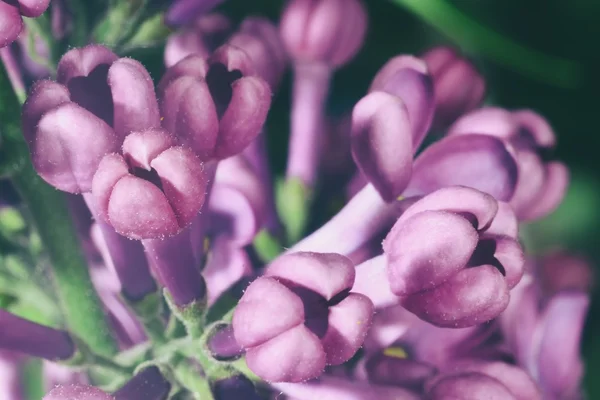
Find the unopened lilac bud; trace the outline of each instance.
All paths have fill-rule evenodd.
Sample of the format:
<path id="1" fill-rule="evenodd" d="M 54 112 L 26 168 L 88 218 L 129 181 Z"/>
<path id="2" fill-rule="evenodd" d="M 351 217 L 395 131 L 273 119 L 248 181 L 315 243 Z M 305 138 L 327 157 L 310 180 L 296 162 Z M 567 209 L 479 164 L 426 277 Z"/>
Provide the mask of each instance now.
<path id="1" fill-rule="evenodd" d="M 50 360 L 69 360 L 75 355 L 76 351 L 75 344 L 67 332 L 51 328 L 34 323 L 14 315 L 0 308 L 0 349 L 21 352 L 31 356 L 43 358 Z"/>
<path id="2" fill-rule="evenodd" d="M 569 177 L 567 168 L 560 162 L 544 160 L 544 153 L 554 147 L 556 139 L 551 127 L 546 120 L 534 112 L 529 110 L 510 111 L 494 107 L 486 107 L 464 115 L 451 126 L 448 135 L 482 134 L 497 137 L 511 145 L 514 150 L 515 158 L 519 171 L 518 182 L 514 193 L 510 200 L 511 205 L 521 220 L 529 220 L 536 219 L 548 214 L 556 208 L 564 196 L 568 185 Z"/>
<path id="3" fill-rule="evenodd" d="M 488 400 L 518 400 L 510 391 L 510 390 L 499 381 L 487 375 L 477 372 L 466 372 L 455 374 L 447 374 L 435 379 L 435 383 L 427 391 L 427 399 L 434 400 L 456 399 L 469 400 L 476 400 L 484 398 Z"/>
<path id="4" fill-rule="evenodd" d="M 162 400 L 166 399 L 171 389 L 171 383 L 165 379 L 158 367 L 153 366 L 144 369 L 140 371 L 123 386 L 112 395 L 111 399 L 118 400 Z"/>
<path id="5" fill-rule="evenodd" d="M 164 57 L 166 66 L 171 67 L 189 55 L 196 54 L 207 59 L 213 51 L 224 42 L 231 30 L 231 23 L 227 17 L 221 14 L 214 13 L 200 16 L 192 23 L 180 32 L 175 33 L 169 37 L 166 44 Z"/>
<path id="6" fill-rule="evenodd" d="M 501 201 L 507 201 L 512 197 L 517 183 L 518 169 L 515 160 L 503 141 L 486 135 L 474 134 L 468 135 L 446 137 L 430 146 L 415 159 L 412 178 L 404 194 L 406 196 L 420 195 L 433 192 L 439 188 L 456 185 L 471 187 L 491 195 Z"/>
<path id="7" fill-rule="evenodd" d="M 24 26 L 22 17 L 36 18 L 45 12 L 49 5 L 50 0 L 24 0 L 8 1 L 0 0 L 0 49 L 16 40 Z"/>
<path id="8" fill-rule="evenodd" d="M 401 99 L 383 92 L 372 92 L 357 103 L 353 111 L 351 144 L 353 157 L 359 168 L 374 186 L 385 201 L 390 202 L 394 200 L 402 193 L 410 179 L 412 163 L 412 148 L 411 127 L 407 110 Z"/>
<path id="9" fill-rule="evenodd" d="M 484 99 L 486 86 L 485 81 L 470 61 L 458 54 L 454 49 L 447 47 L 437 47 L 426 52 L 422 57 L 427 64 L 428 69 L 434 81 L 436 109 L 435 114 L 435 125 L 440 129 L 448 126 L 463 114 L 470 111 L 480 105 Z"/>
<path id="10" fill-rule="evenodd" d="M 369 326 L 373 312 L 372 302 L 365 296 L 349 292 L 354 282 L 354 267 L 348 259 L 337 254 L 293 253 L 280 257 L 271 264 L 265 276 L 256 280 L 248 287 L 236 309 L 233 319 L 234 334 L 238 343 L 246 349 L 246 362 L 251 369 L 265 380 L 277 382 L 299 382 L 321 375 L 325 365 L 338 365 L 350 359 L 361 346 Z"/>
<path id="11" fill-rule="evenodd" d="M 240 356 L 243 352 L 243 350 L 235 339 L 232 325 L 220 324 L 212 328 L 212 332 L 207 336 L 209 336 L 207 340 L 206 345 L 212 356 L 214 358 L 218 360 L 230 360 Z"/>
<path id="12" fill-rule="evenodd" d="M 252 62 L 243 50 L 229 45 L 223 45 L 206 61 L 198 56 L 192 55 L 182 60 L 167 71 L 159 84 L 159 92 L 162 100 L 161 105 L 164 118 L 163 125 L 167 130 L 175 135 L 180 142 L 192 148 L 203 160 L 227 158 L 240 152 L 257 136 L 265 121 L 271 100 L 271 92 L 267 83 L 254 74 Z"/>
<path id="13" fill-rule="evenodd" d="M 334 68 L 338 67 L 347 62 L 357 53 L 363 42 L 367 27 L 367 16 L 363 4 L 358 0 L 292 0 L 287 5 L 282 16 L 280 26 L 281 35 L 288 52 L 296 62 L 309 63 L 322 63 Z"/>
<path id="14" fill-rule="evenodd" d="M 99 216 L 112 225 L 118 233 L 131 238 L 144 239 L 176 235 L 191 223 L 203 204 L 207 184 L 201 161 L 188 149 L 173 146 L 172 138 L 161 129 L 133 133 L 126 138 L 123 147 L 123 155 L 111 154 L 103 158 L 94 177 L 92 191 Z"/>
<path id="15" fill-rule="evenodd" d="M 44 396 L 42 400 L 115 400 L 115 398 L 107 393 L 95 387 L 86 385 L 65 385 L 56 387 Z"/>
<path id="16" fill-rule="evenodd" d="M 417 58 L 410 56 L 401 55 L 390 59 L 379 71 L 371 83 L 370 91 L 383 91 L 399 97 L 406 106 L 411 125 L 412 139 L 412 150 L 417 150 L 428 132 L 434 114 L 435 106 L 433 83 L 425 62 Z"/>
<path id="17" fill-rule="evenodd" d="M 165 20 L 170 25 L 182 25 L 188 23 L 197 17 L 208 12 L 225 0 L 176 0 L 166 13 Z"/>
<path id="18" fill-rule="evenodd" d="M 256 72 L 258 76 L 267 81 L 273 90 L 276 88 L 283 74 L 287 62 L 287 58 L 277 27 L 266 18 L 256 17 L 248 17 L 242 23 L 238 32 L 229 39 L 228 43 L 238 47 L 245 51 L 252 61 Z"/>
<path id="19" fill-rule="evenodd" d="M 250 400 L 261 400 L 262 398 L 257 392 L 252 382 L 246 377 L 242 375 L 235 375 L 235 376 L 217 381 L 213 383 L 213 393 L 215 400 L 235 400 L 239 399 Z"/>

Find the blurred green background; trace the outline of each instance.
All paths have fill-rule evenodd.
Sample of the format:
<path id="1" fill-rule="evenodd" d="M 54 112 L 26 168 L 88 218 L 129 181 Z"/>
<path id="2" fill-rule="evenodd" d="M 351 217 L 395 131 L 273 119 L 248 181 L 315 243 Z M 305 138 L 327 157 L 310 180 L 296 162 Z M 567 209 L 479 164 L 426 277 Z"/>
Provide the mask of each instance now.
<path id="1" fill-rule="evenodd" d="M 539 73 L 525 74 L 516 67 L 508 67 L 496 57 L 489 57 L 491 44 L 480 43 L 483 38 L 464 24 L 457 24 L 466 32 L 459 44 L 440 32 L 439 25 L 451 25 L 456 22 L 454 13 L 441 13 L 435 26 L 428 24 L 404 7 L 387 0 L 365 0 L 371 20 L 366 43 L 358 57 L 336 74 L 329 109 L 338 112 L 352 106 L 365 92 L 374 74 L 387 59 L 401 53 L 420 54 L 429 47 L 442 44 L 456 44 L 475 60 L 488 82 L 488 102 L 507 108 L 532 108 L 549 119 L 558 136 L 557 158 L 564 160 L 571 167 L 572 185 L 564 203 L 554 214 L 542 221 L 526 228 L 533 239 L 528 250 L 536 252 L 551 248 L 564 248 L 587 256 L 598 270 L 600 266 L 600 134 L 598 127 L 600 102 L 598 98 L 600 63 L 599 49 L 600 37 L 600 0 L 453 0 L 449 4 L 475 21 L 512 41 L 554 57 L 574 61 L 576 66 L 572 76 L 555 75 L 549 79 L 541 78 L 554 71 L 556 64 L 542 60 L 532 65 Z M 585 333 L 583 350 L 587 366 L 586 387 L 590 399 L 600 399 L 600 380 L 593 378 L 600 374 L 600 292 L 596 290 Z M 285 161 L 289 114 L 289 75 L 270 115 L 270 142 L 274 164 L 281 169 Z M 229 0 L 221 9 L 238 21 L 248 14 L 262 14 L 277 20 L 283 2 L 270 0 Z M 509 48 L 495 47 L 491 51 L 513 59 L 518 63 L 525 60 Z"/>

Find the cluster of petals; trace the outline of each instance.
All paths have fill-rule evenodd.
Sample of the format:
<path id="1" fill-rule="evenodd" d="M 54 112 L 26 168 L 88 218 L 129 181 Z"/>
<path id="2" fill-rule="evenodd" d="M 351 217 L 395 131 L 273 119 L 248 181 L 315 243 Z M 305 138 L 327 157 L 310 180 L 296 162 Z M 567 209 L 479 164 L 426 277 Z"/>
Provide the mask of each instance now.
<path id="1" fill-rule="evenodd" d="M 250 284 L 236 308 L 233 318 L 233 328 L 236 341 L 246 350 L 246 362 L 253 372 L 265 380 L 273 382 L 299 382 L 320 376 L 326 365 L 339 365 L 350 359 L 360 347 L 369 328 L 373 312 L 373 304 L 366 296 L 350 292 L 355 279 L 354 266 L 349 259 L 337 254 L 309 253 L 301 252 L 284 255 L 272 263 L 264 275 Z"/>
<path id="2" fill-rule="evenodd" d="M 23 17 L 36 18 L 44 13 L 50 4 L 50 0 L 18 0 L 16 1 L 0 0 L 0 48 L 8 45 L 17 39 L 24 27 Z"/>

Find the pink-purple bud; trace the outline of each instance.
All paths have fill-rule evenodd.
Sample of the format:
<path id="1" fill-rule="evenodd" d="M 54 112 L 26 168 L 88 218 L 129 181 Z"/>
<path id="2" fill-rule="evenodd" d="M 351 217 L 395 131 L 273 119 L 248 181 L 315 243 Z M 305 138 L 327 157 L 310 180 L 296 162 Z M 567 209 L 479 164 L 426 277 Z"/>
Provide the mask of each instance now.
<path id="1" fill-rule="evenodd" d="M 515 238 L 487 234 L 486 230 L 499 208 L 491 196 L 468 188 L 455 187 L 443 189 L 433 193 L 414 204 L 400 217 L 384 241 L 383 248 L 387 258 L 387 276 L 392 294 L 402 297 L 403 306 L 421 318 L 435 325 L 445 327 L 465 327 L 484 322 L 496 317 L 506 306 L 509 298 L 508 291 L 518 283 L 523 273 L 524 258 L 521 247 Z"/>
<path id="2" fill-rule="evenodd" d="M 207 180 L 203 172 L 203 165 L 191 150 L 181 147 L 173 146 L 173 140 L 165 131 L 158 129 L 132 133 L 125 140 L 123 146 L 123 154 L 109 154 L 102 159 L 93 180 L 92 191 L 99 216 L 115 228 L 118 233 L 133 239 L 145 239 L 172 236 L 178 233 L 190 224 L 199 211 L 204 202 Z"/>
<path id="3" fill-rule="evenodd" d="M 224 1 L 225 0 L 175 0 L 172 5 L 168 10 L 165 16 L 166 22 L 170 25 L 182 25 L 190 22 L 199 16 L 208 12 Z"/>
<path id="4" fill-rule="evenodd" d="M 486 88 L 485 81 L 470 61 L 451 48 L 442 46 L 434 48 L 423 54 L 422 58 L 426 63 L 434 83 L 436 108 L 435 113 L 435 125 L 439 130 L 448 126 L 463 114 L 467 113 L 480 105 L 484 99 Z"/>
<path id="5" fill-rule="evenodd" d="M 390 59 L 379 71 L 374 78 L 369 91 L 384 91 L 400 98 L 406 107 L 411 125 L 412 139 L 412 149 L 416 152 L 429 130 L 435 110 L 435 103 L 433 83 L 425 62 L 412 56 L 401 55 Z"/>
<path id="6" fill-rule="evenodd" d="M 166 66 L 171 67 L 189 55 L 196 54 L 207 59 L 215 49 L 224 43 L 231 30 L 231 22 L 227 17 L 221 14 L 213 13 L 215 14 L 201 15 L 191 24 L 179 32 L 175 33 L 169 37 L 166 44 L 164 57 Z"/>
<path id="7" fill-rule="evenodd" d="M 255 373 L 267 381 L 280 382 L 299 382 L 321 375 L 326 365 L 339 365 L 351 358 L 360 347 L 368 330 L 373 312 L 373 306 L 368 297 L 349 292 L 354 282 L 354 267 L 348 259 L 337 254 L 303 253 L 293 253 L 279 257 L 269 267 L 265 276 L 254 281 L 245 292 L 236 309 L 233 319 L 234 334 L 238 343 L 246 349 L 246 362 Z"/>
<path id="8" fill-rule="evenodd" d="M 535 112 L 527 110 L 510 111 L 493 107 L 487 107 L 472 112 L 463 116 L 452 125 L 449 130 L 448 135 L 480 134 L 492 136 L 499 138 L 510 144 L 514 150 L 516 160 L 519 171 L 518 182 L 510 203 L 521 220 L 528 220 L 537 219 L 546 215 L 554 210 L 562 200 L 567 189 L 569 178 L 568 171 L 564 164 L 554 161 L 544 161 L 544 153 L 554 147 L 556 139 L 554 133 L 546 120 Z"/>
<path id="9" fill-rule="evenodd" d="M 16 40 L 22 30 L 24 25 L 22 17 L 36 18 L 45 12 L 49 5 L 50 0 L 18 0 L 14 1 L 4 0 L 0 0 L 0 48 L 6 46 Z"/>
<path id="10" fill-rule="evenodd" d="M 363 4 L 358 0 L 291 0 L 287 5 L 281 18 L 280 27 L 281 35 L 288 52 L 296 62 L 309 63 L 322 63 L 334 68 L 346 63 L 357 53 L 363 42 L 367 28 L 367 16 Z"/>
<path id="11" fill-rule="evenodd" d="M 359 101 L 353 111 L 351 141 L 353 158 L 361 171 L 369 180 L 385 201 L 391 202 L 401 195 L 410 179 L 412 164 L 412 143 L 411 126 L 408 113 L 404 103 L 400 98 L 383 92 L 375 92 L 371 93 Z"/>
<path id="12" fill-rule="evenodd" d="M 157 88 L 162 98 L 161 107 L 164 118 L 163 125 L 167 130 L 176 136 L 178 141 L 194 150 L 203 161 L 214 159 L 220 160 L 239 153 L 257 136 L 265 121 L 271 103 L 271 93 L 268 83 L 254 75 L 253 63 L 243 50 L 228 44 L 218 48 L 208 60 L 196 55 L 187 57 L 167 70 Z"/>

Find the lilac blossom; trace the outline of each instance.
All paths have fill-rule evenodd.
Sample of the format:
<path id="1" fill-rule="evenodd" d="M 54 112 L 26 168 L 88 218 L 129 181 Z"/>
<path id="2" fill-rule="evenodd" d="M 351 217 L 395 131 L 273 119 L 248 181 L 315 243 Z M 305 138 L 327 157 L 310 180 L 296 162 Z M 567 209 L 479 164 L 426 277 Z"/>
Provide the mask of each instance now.
<path id="1" fill-rule="evenodd" d="M 557 161 L 546 161 L 544 154 L 555 146 L 556 139 L 553 130 L 547 121 L 538 114 L 530 110 L 523 110 L 511 111 L 493 107 L 486 107 L 472 112 L 463 116 L 449 128 L 448 135 L 457 135 L 477 133 L 497 137 L 512 145 L 519 170 L 519 180 L 514 194 L 510 202 L 520 219 L 527 221 L 540 218 L 552 212 L 562 200 L 567 188 L 569 179 L 567 167 L 562 163 Z"/>
<path id="2" fill-rule="evenodd" d="M 22 30 L 24 25 L 22 17 L 34 18 L 39 16 L 44 13 L 50 4 L 50 0 L 28 0 L 6 1 L 2 0 L 0 3 L 0 48 L 6 46 L 16 40 Z"/>
<path id="3" fill-rule="evenodd" d="M 294 86 L 293 91 L 290 140 L 286 178 L 291 179 L 298 179 L 307 187 L 312 188 L 315 184 L 318 167 L 320 138 L 323 134 L 325 120 L 324 115 L 325 104 L 329 90 L 329 84 L 333 70 L 348 62 L 358 51 L 363 42 L 367 26 L 366 11 L 359 0 L 293 0 L 288 3 L 283 13 L 280 25 L 281 38 L 294 64 Z"/>
<path id="4" fill-rule="evenodd" d="M 486 90 L 485 81 L 470 61 L 461 55 L 455 50 L 449 47 L 440 46 L 432 49 L 422 55 L 422 59 L 427 63 L 427 67 L 434 81 L 436 109 L 434 125 L 439 129 L 444 129 L 462 115 L 480 106 L 484 98 Z"/>
<path id="5" fill-rule="evenodd" d="M 341 364 L 354 355 L 359 348 L 369 327 L 373 312 L 372 304 L 368 297 L 349 292 L 354 280 L 354 267 L 348 259 L 336 254 L 294 253 L 280 257 L 270 265 L 265 276 L 257 279 L 248 287 L 238 305 L 233 317 L 233 327 L 236 341 L 246 349 L 246 362 L 253 371 L 267 381 L 280 382 L 299 382 L 321 375 L 325 366 Z"/>
<path id="6" fill-rule="evenodd" d="M 174 0 L 173 3 L 168 10 L 165 17 L 167 23 L 171 25 L 182 25 L 188 23 L 194 19 L 206 13 L 224 1 L 225 0 Z"/>
<path id="7" fill-rule="evenodd" d="M 21 366 L 21 361 L 19 356 L 10 352 L 0 351 L 0 397 L 7 400 L 19 400 L 23 398 L 23 388 L 21 382 L 20 372 Z"/>
<path id="8" fill-rule="evenodd" d="M 524 258 L 522 249 L 512 232 L 503 231 L 508 224 L 494 223 L 499 208 L 493 197 L 470 188 L 451 187 L 436 191 L 416 202 L 401 215 L 383 242 L 384 256 L 366 262 L 357 268 L 358 278 L 354 290 L 369 296 L 378 307 L 386 307 L 400 302 L 407 309 L 426 321 L 441 327 L 466 327 L 492 320 L 506 308 L 509 298 L 509 290 L 519 282 L 523 273 Z M 499 218 L 516 218 L 510 214 L 503 214 Z"/>

